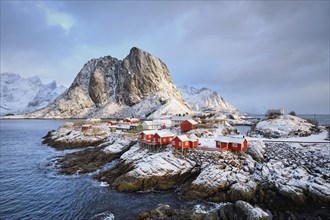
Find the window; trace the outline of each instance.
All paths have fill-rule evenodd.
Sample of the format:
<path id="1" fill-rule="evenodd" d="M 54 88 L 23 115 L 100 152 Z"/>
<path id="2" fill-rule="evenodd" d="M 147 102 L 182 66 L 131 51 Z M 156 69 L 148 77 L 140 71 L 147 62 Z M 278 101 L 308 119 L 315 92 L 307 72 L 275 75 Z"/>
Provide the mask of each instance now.
<path id="1" fill-rule="evenodd" d="M 182 146 L 182 142 L 179 142 L 179 146 Z"/>
<path id="2" fill-rule="evenodd" d="M 188 146 L 188 142 L 185 142 L 185 146 Z"/>
<path id="3" fill-rule="evenodd" d="M 163 138 L 163 142 L 167 141 L 166 140 L 166 138 Z"/>
<path id="4" fill-rule="evenodd" d="M 233 147 L 237 148 L 235 147 L 237 147 L 237 143 L 233 143 Z"/>

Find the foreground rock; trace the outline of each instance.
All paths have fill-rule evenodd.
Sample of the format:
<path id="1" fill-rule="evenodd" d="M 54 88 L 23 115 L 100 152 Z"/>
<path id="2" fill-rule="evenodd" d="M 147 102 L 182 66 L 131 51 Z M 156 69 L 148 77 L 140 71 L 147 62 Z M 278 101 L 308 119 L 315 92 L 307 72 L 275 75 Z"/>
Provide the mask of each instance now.
<path id="1" fill-rule="evenodd" d="M 233 155 L 231 156 L 224 154 L 222 159 L 220 158 L 217 163 L 211 162 L 204 162 L 201 168 L 201 172 L 196 179 L 182 189 L 183 195 L 190 199 L 199 199 L 201 198 L 212 201 L 221 202 L 243 200 L 254 203 L 263 205 L 280 210 L 300 210 L 329 208 L 330 200 L 330 144 L 291 144 L 269 143 L 265 145 L 261 142 L 251 142 L 249 152 L 251 155 L 239 156 Z"/>
<path id="2" fill-rule="evenodd" d="M 60 171 L 60 173 L 65 174 L 80 174 L 93 172 L 99 169 L 108 163 L 118 158 L 132 146 L 137 142 L 135 141 L 130 141 L 123 137 L 116 137 L 119 135 L 115 135 L 110 137 L 108 141 L 94 148 L 90 148 L 76 152 L 71 153 L 67 154 L 60 158 L 58 160 Z"/>
<path id="3" fill-rule="evenodd" d="M 308 122 L 304 119 L 289 115 L 285 116 L 280 116 L 274 119 L 269 119 L 261 121 L 257 124 L 253 132 L 253 136 L 259 136 L 267 138 L 282 138 L 298 136 L 308 136 L 319 132 L 318 127 Z"/>
<path id="4" fill-rule="evenodd" d="M 154 209 L 140 214 L 137 218 L 137 220 L 150 219 L 189 219 L 193 220 L 208 219 L 216 219 L 239 220 L 253 220 L 270 220 L 271 216 L 260 208 L 258 207 L 254 207 L 248 203 L 242 201 L 238 201 L 234 203 L 228 203 L 214 204 L 213 207 L 206 208 L 201 205 L 195 205 L 192 209 L 182 210 L 178 210 L 174 209 L 167 205 L 161 205 Z"/>
<path id="5" fill-rule="evenodd" d="M 197 171 L 194 169 L 196 165 L 193 161 L 186 159 L 176 157 L 172 149 L 168 148 L 159 152 L 153 152 L 145 148 L 141 148 L 139 144 L 136 144 L 120 157 L 120 160 L 116 167 L 112 170 L 100 173 L 96 178 L 102 181 L 109 182 L 110 186 L 119 191 L 129 192 L 151 190 L 166 190 L 178 185 Z"/>
<path id="6" fill-rule="evenodd" d="M 94 126 L 93 129 L 88 130 L 85 132 L 81 132 L 80 128 L 68 127 L 63 126 L 56 130 L 49 131 L 47 135 L 43 139 L 43 144 L 46 144 L 55 148 L 63 150 L 64 149 L 71 149 L 84 147 L 91 146 L 96 146 L 106 141 L 107 137 L 111 134 L 109 128 L 105 125 L 100 126 Z"/>

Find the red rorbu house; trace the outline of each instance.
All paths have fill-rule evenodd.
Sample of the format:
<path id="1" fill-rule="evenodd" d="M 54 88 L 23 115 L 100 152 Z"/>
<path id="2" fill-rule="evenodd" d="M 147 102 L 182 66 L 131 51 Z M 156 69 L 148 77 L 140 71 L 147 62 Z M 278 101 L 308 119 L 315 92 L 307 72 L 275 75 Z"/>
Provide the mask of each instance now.
<path id="1" fill-rule="evenodd" d="M 229 137 L 223 136 L 218 136 L 216 140 L 216 147 L 221 149 L 221 151 L 229 150 L 236 151 L 245 151 L 247 148 L 247 140 L 244 138 Z"/>
<path id="2" fill-rule="evenodd" d="M 174 138 L 172 142 L 172 147 L 180 149 L 185 149 L 198 147 L 198 140 L 196 136 L 194 135 L 191 137 L 190 138 L 186 135 L 179 135 Z"/>
<path id="3" fill-rule="evenodd" d="M 172 132 L 157 131 L 156 135 L 155 133 L 153 137 L 153 142 L 158 145 L 165 145 L 170 144 L 174 137 L 174 134 L 170 133 Z"/>
<path id="4" fill-rule="evenodd" d="M 180 126 L 181 131 L 185 132 L 195 129 L 197 124 L 198 124 L 197 122 L 191 119 L 187 120 L 186 120 L 181 123 Z"/>
<path id="5" fill-rule="evenodd" d="M 126 118 L 122 121 L 125 123 L 134 124 L 139 124 L 140 122 L 140 120 L 136 118 Z"/>
<path id="6" fill-rule="evenodd" d="M 154 134 L 158 131 L 154 130 L 149 130 L 147 131 L 142 131 L 139 135 L 139 142 L 146 143 L 148 143 L 152 141 L 153 139 Z"/>

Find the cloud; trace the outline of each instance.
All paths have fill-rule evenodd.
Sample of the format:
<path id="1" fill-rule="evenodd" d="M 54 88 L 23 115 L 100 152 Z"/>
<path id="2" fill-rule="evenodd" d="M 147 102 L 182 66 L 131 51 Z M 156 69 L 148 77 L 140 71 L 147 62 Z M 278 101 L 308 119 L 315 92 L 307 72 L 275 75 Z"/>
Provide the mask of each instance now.
<path id="1" fill-rule="evenodd" d="M 64 33 L 68 33 L 75 23 L 75 19 L 70 14 L 58 11 L 48 5 L 47 6 L 47 2 L 37 2 L 36 6 L 43 10 L 45 14 L 47 19 L 47 23 L 50 25 L 59 26 L 66 32 Z"/>

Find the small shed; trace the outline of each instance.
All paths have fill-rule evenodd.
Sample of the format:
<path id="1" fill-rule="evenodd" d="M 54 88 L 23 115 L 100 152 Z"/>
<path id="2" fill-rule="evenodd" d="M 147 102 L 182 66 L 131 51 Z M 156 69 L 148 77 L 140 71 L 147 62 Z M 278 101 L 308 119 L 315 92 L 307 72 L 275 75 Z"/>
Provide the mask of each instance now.
<path id="1" fill-rule="evenodd" d="M 244 138 L 232 137 L 222 136 L 218 136 L 216 139 L 216 147 L 221 149 L 223 151 L 227 150 L 240 151 L 244 151 L 247 149 L 248 145 L 247 140 Z"/>
<path id="2" fill-rule="evenodd" d="M 174 134 L 170 132 L 162 131 L 156 131 L 158 132 L 154 134 L 153 138 L 153 142 L 155 142 L 157 144 L 163 145 L 170 144 L 174 137 Z"/>
<path id="3" fill-rule="evenodd" d="M 186 132 L 187 132 L 196 128 L 196 126 L 198 123 L 192 119 L 190 119 L 183 121 L 180 125 L 180 127 L 181 131 Z"/>

